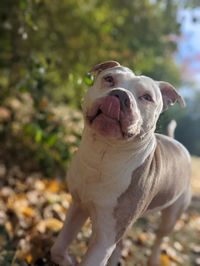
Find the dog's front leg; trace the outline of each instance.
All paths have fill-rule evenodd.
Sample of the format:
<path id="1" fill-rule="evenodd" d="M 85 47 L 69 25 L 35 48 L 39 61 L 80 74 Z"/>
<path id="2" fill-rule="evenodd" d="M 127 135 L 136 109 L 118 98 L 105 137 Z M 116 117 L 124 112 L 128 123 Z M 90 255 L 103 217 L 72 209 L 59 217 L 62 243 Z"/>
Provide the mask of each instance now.
<path id="1" fill-rule="evenodd" d="M 69 212 L 68 210 L 67 216 L 62 229 L 57 238 L 55 243 L 54 244 L 51 249 L 51 256 L 52 260 L 60 266 L 62 266 L 75 265 L 75 261 L 68 255 L 68 251 L 67 250 L 72 241 L 73 240 L 85 221 L 87 219 L 88 215 L 79 205 L 78 203 L 74 202 L 70 207 Z"/>
<path id="2" fill-rule="evenodd" d="M 121 258 L 122 244 L 122 240 L 120 240 L 117 245 L 110 258 L 108 262 L 107 266 L 115 266 L 119 265 L 120 260 Z"/>
<path id="3" fill-rule="evenodd" d="M 104 266 L 107 264 L 108 260 L 116 246 L 116 238 L 115 221 L 112 214 L 113 214 L 113 209 L 109 209 L 101 207 L 96 207 L 98 208 L 93 207 L 91 212 L 92 228 L 92 234 L 88 250 L 82 261 L 80 265 L 83 266 Z"/>

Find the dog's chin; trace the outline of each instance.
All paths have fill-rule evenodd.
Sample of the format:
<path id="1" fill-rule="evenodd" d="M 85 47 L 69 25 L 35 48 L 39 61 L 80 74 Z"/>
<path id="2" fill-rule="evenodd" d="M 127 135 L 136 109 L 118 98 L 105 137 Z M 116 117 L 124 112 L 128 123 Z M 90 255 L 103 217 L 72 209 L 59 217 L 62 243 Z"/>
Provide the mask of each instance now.
<path id="1" fill-rule="evenodd" d="M 130 140 L 137 136 L 139 132 L 137 125 L 127 128 L 125 128 L 121 125 L 120 121 L 111 118 L 102 113 L 101 113 L 91 121 L 91 120 L 86 119 L 86 125 L 93 131 L 97 134 L 108 139 L 125 140 Z"/>
<path id="2" fill-rule="evenodd" d="M 116 120 L 109 117 L 102 113 L 103 114 L 99 114 L 93 121 L 90 126 L 91 128 L 101 135 L 107 138 L 123 139 L 123 134 L 119 121 Z"/>

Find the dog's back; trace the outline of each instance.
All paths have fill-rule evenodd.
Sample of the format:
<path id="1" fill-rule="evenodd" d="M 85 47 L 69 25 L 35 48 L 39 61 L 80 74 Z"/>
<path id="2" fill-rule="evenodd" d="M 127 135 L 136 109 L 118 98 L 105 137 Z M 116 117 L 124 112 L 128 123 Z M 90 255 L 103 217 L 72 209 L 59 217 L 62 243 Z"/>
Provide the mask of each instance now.
<path id="1" fill-rule="evenodd" d="M 159 191 L 155 197 L 152 201 L 148 209 L 151 210 L 162 206 L 164 207 L 168 206 L 183 194 L 189 188 L 191 172 L 191 160 L 190 156 L 188 152 L 182 144 L 175 140 L 170 137 L 159 134 L 156 134 L 157 146 L 155 152 L 153 164 L 156 164 L 156 175 L 160 176 L 159 179 L 160 184 L 159 185 Z"/>

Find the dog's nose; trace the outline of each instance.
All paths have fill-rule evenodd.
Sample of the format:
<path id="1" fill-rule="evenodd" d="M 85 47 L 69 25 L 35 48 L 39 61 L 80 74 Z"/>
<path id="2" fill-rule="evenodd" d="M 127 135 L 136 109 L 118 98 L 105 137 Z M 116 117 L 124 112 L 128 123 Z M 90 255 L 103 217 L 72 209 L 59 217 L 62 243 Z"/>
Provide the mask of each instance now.
<path id="1" fill-rule="evenodd" d="M 129 96 L 125 91 L 117 89 L 113 90 L 112 90 L 109 95 L 112 96 L 118 97 L 117 98 L 121 101 L 120 102 L 122 109 L 129 108 L 130 106 L 130 100 Z"/>

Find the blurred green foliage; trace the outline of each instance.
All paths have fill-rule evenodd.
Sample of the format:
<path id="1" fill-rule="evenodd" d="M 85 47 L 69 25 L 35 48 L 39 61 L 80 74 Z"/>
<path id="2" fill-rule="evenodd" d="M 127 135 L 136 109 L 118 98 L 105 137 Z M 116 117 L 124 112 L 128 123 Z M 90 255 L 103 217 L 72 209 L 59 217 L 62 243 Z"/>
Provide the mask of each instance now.
<path id="1" fill-rule="evenodd" d="M 176 22 L 176 6 L 174 1 L 150 1 L 146 0 L 130 1 L 111 0 L 105 1 L 91 0 L 87 1 L 81 0 L 66 0 L 58 2 L 54 0 L 2 0 L 0 4 L 0 16 L 1 22 L 0 35 L 1 41 L 0 46 L 1 52 L 0 56 L 1 78 L 4 78 L 1 82 L 1 97 L 14 92 L 27 90 L 34 94 L 35 99 L 40 98 L 44 94 L 57 101 L 63 101 L 80 108 L 80 98 L 84 92 L 83 75 L 90 69 L 92 65 L 104 60 L 114 59 L 128 66 L 137 72 L 149 75 L 157 79 L 166 79 L 174 83 L 178 83 L 178 72 L 171 57 L 176 45 L 170 41 L 169 34 L 178 32 L 178 26 Z"/>
<path id="2" fill-rule="evenodd" d="M 132 69 L 138 74 L 142 73 L 148 75 L 157 80 L 166 80 L 175 85 L 179 84 L 179 72 L 173 61 L 173 53 L 176 47 L 169 37 L 171 33 L 178 33 L 179 26 L 176 22 L 177 1 L 167 0 L 150 1 L 146 0 L 102 0 L 65 0 L 61 1 L 51 0 L 1 0 L 0 5 L 0 104 L 4 109 L 0 108 L 0 136 L 3 144 L 8 143 L 9 148 L 17 142 L 30 151 L 31 159 L 35 160 L 47 175 L 53 175 L 59 169 L 64 170 L 75 147 L 79 141 L 82 124 L 79 115 L 70 115 L 81 108 L 81 100 L 87 87 L 92 82 L 91 77 L 87 73 L 93 65 L 101 61 L 111 59 L 116 60 Z M 20 111 L 9 104 L 14 99 L 26 107 L 24 112 L 29 114 L 27 120 L 15 113 Z M 67 123 L 55 114 L 55 109 L 64 104 L 69 107 L 64 112 L 69 113 Z M 74 141 L 69 141 L 70 136 Z M 22 95 L 26 95 L 25 100 Z"/>

